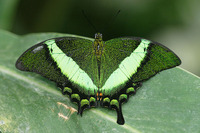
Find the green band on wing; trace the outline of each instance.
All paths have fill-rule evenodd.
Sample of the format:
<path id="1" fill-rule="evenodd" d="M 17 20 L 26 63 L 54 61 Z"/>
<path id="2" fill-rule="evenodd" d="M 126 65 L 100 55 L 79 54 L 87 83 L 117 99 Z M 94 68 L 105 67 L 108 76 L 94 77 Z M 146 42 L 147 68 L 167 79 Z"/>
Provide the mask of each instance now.
<path id="1" fill-rule="evenodd" d="M 83 91 L 86 93 L 88 93 L 88 90 L 96 90 L 97 92 L 97 88 L 96 86 L 86 72 L 80 68 L 76 62 L 70 57 L 69 57 L 64 53 L 62 51 L 56 44 L 55 40 L 49 40 L 44 43 L 47 45 L 51 56 L 57 64 L 63 74 L 73 83 L 85 89 Z"/>
<path id="2" fill-rule="evenodd" d="M 125 83 L 130 79 L 133 74 L 137 72 L 138 66 L 139 68 L 141 64 L 146 55 L 148 47 L 151 42 L 149 40 L 143 39 L 142 38 L 141 42 L 137 48 L 132 52 L 130 56 L 126 57 L 119 65 L 118 69 L 115 70 L 109 77 L 105 83 L 102 88 L 102 90 L 105 90 L 105 93 L 109 93 L 111 91 L 115 92 L 116 91 L 112 88 L 116 88 L 121 85 Z"/>

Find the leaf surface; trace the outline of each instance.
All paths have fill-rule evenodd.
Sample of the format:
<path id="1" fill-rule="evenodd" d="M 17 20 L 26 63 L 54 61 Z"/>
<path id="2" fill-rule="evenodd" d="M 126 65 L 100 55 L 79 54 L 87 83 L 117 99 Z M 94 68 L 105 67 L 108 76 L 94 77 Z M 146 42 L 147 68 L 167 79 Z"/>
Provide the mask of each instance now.
<path id="1" fill-rule="evenodd" d="M 79 37 L 81 36 L 53 33 L 47 33 L 31 34 L 23 36 L 19 36 L 6 31 L 0 30 L 0 100 L 0 131 L 5 132 L 68 132 L 88 132 L 120 132 L 134 132 L 138 133 L 143 132 L 152 132 L 156 133 L 165 132 L 200 132 L 200 107 L 200 78 L 178 67 L 161 72 L 149 80 L 143 83 L 143 86 L 137 91 L 136 95 L 130 97 L 129 101 L 122 106 L 124 117 L 126 122 L 123 126 L 116 124 L 116 111 L 103 108 L 94 108 L 84 111 L 83 116 L 76 115 L 76 112 L 71 115 L 67 121 L 60 117 L 57 113 L 61 113 L 66 116 L 70 113 L 70 110 L 58 105 L 57 102 L 61 102 L 70 107 L 77 109 L 76 104 L 72 103 L 67 96 L 63 96 L 58 88 L 56 88 L 55 83 L 51 82 L 37 74 L 19 71 L 15 67 L 15 63 L 18 57 L 27 49 L 35 44 L 50 38 L 65 36 L 70 36 Z"/>

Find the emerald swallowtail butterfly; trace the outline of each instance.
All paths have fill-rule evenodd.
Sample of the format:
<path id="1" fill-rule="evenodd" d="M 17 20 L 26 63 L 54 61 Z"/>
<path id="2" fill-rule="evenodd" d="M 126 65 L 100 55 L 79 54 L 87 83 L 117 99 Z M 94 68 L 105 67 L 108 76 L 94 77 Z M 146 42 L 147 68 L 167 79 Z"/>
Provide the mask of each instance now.
<path id="1" fill-rule="evenodd" d="M 78 107 L 78 113 L 82 115 L 83 111 L 87 108 L 101 106 L 111 108 L 117 110 L 117 124 L 124 124 L 124 120 L 121 107 L 122 103 L 126 102 L 131 94 L 134 94 L 141 85 L 142 82 L 157 74 L 160 71 L 180 65 L 182 61 L 170 50 L 161 44 L 146 39 L 135 37 L 124 37 L 112 39 L 104 42 L 102 39 L 102 34 L 96 33 L 94 41 L 76 37 L 64 37 L 49 39 L 33 46 L 23 53 L 16 62 L 16 67 L 20 70 L 34 72 L 39 74 L 47 78 L 52 81 L 56 82 L 57 86 L 61 89 L 63 94 L 68 94 L 71 100 L 72 101 L 77 103 Z"/>

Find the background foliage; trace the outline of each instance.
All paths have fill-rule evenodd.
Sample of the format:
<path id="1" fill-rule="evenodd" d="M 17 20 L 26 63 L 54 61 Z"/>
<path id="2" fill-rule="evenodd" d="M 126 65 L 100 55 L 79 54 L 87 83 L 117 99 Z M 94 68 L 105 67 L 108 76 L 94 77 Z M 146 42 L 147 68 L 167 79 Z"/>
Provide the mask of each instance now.
<path id="1" fill-rule="evenodd" d="M 142 87 L 138 90 L 136 95 L 130 97 L 128 102 L 122 105 L 124 117 L 126 121 L 125 125 L 121 126 L 116 123 L 116 111 L 103 108 L 97 108 L 84 111 L 83 116 L 77 115 L 73 113 L 67 122 L 57 114 L 61 113 L 66 116 L 71 111 L 62 106 L 58 106 L 57 102 L 60 102 L 77 109 L 77 105 L 73 104 L 67 96 L 63 96 L 55 84 L 35 73 L 22 72 L 16 69 L 14 65 L 17 59 L 22 52 L 34 44 L 46 39 L 56 37 L 63 36 L 63 34 L 48 33 L 35 34 L 31 34 L 24 36 L 18 36 L 5 31 L 0 30 L 0 39 L 3 44 L 0 50 L 0 106 L 0 129 L 3 133 L 24 132 L 44 132 L 53 133 L 57 132 L 62 133 L 70 132 L 75 133 L 114 132 L 137 133 L 149 132 L 156 133 L 167 132 L 165 133 L 174 132 L 178 133 L 189 132 L 200 132 L 200 117 L 199 119 L 200 111 L 200 96 L 200 78 L 186 71 L 179 68 L 175 68 L 161 72 L 146 82 L 144 82 Z"/>
<path id="2" fill-rule="evenodd" d="M 36 32 L 56 32 L 80 35 L 93 38 L 95 31 L 87 21 L 82 12 L 83 9 L 87 16 L 95 26 L 98 31 L 103 33 L 103 39 L 106 40 L 116 37 L 125 36 L 138 36 L 157 41 L 165 45 L 170 48 L 179 55 L 183 62 L 181 66 L 182 67 L 200 76 L 200 64 L 199 59 L 200 55 L 199 51 L 200 47 L 199 39 L 200 33 L 200 7 L 199 9 L 200 1 L 198 0 L 145 0 L 97 0 L 93 1 L 89 0 L 61 0 L 57 1 L 53 0 L 36 0 L 32 1 L 22 0 L 0 0 L 0 28 L 9 30 L 17 34 L 24 34 Z M 118 10 L 121 10 L 121 12 L 114 21 L 112 21 Z"/>

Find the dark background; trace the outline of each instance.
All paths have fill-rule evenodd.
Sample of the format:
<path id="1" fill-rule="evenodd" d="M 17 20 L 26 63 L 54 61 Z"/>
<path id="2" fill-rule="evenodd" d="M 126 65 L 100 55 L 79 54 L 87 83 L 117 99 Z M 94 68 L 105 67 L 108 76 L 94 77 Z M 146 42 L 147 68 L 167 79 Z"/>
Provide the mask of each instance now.
<path id="1" fill-rule="evenodd" d="M 4 29 L 20 35 L 31 33 L 44 32 L 53 32 L 73 34 L 89 37 L 93 38 L 95 33 L 97 31 L 103 33 L 103 39 L 108 40 L 116 37 L 125 36 L 137 36 L 142 37 L 159 42 L 173 50 L 181 59 L 183 63 L 182 63 L 181 67 L 198 75 L 200 75 L 200 64 L 199 60 L 200 54 L 199 55 L 200 44 L 199 40 L 200 34 L 200 0 L 0 0 L 0 29 Z M 87 17 L 97 29 L 96 31 L 83 15 L 82 11 L 83 9 Z M 118 10 L 122 11 L 116 16 Z"/>

